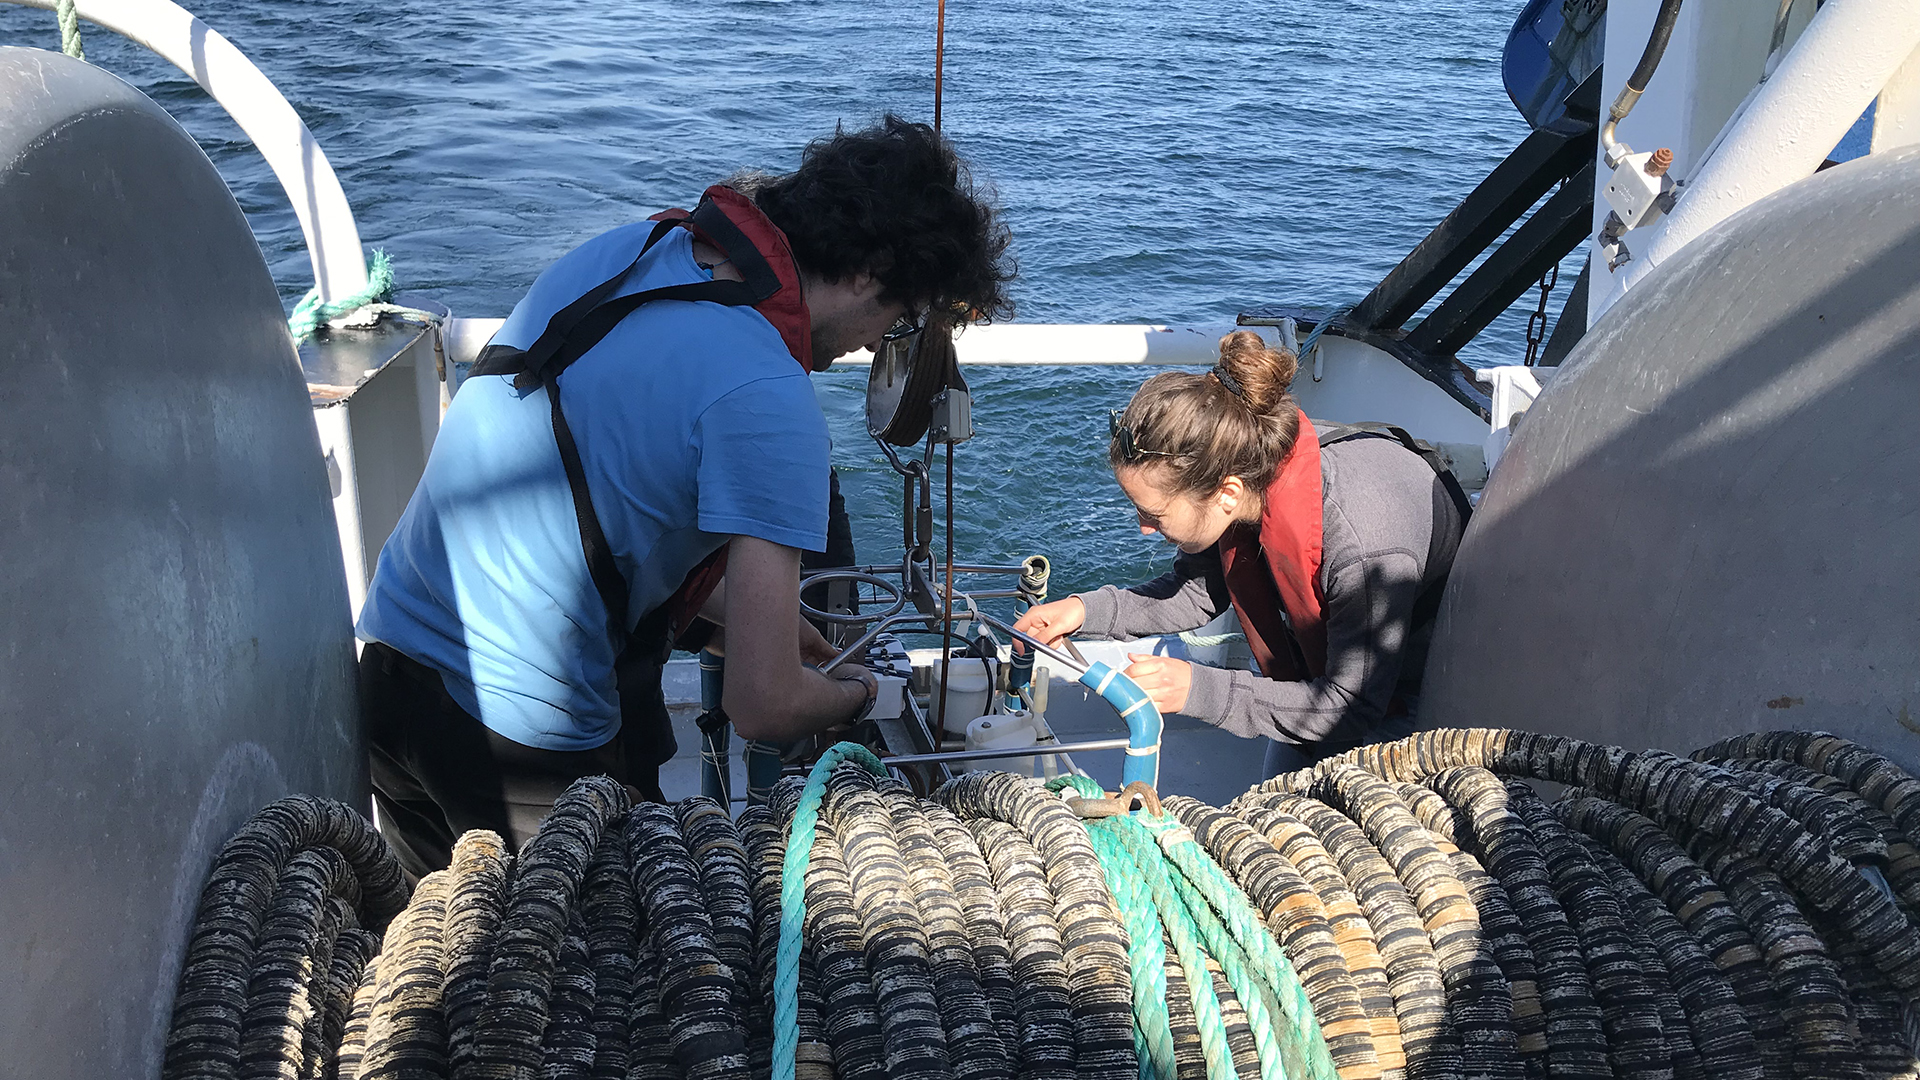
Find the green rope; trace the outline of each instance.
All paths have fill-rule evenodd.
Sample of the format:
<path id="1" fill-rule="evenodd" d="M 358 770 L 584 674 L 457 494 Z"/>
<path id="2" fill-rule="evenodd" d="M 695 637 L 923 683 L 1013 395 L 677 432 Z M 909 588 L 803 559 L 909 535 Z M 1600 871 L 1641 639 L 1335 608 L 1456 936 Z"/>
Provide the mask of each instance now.
<path id="1" fill-rule="evenodd" d="M 1211 1074 L 1218 1063 L 1208 1043 L 1225 1047 L 1225 1032 L 1201 953 L 1213 958 L 1245 1007 L 1255 1039 L 1263 1080 L 1337 1080 L 1337 1069 L 1298 974 L 1236 883 L 1173 817 L 1134 814 L 1084 821 L 1132 938 L 1157 939 L 1161 936 L 1146 918 L 1149 911 L 1165 925 L 1195 992 L 1195 1007 Z M 1047 784 L 1052 791 L 1070 787 L 1082 797 L 1099 799 L 1106 793 L 1085 777 L 1063 777 Z M 1142 957 L 1129 957 L 1135 970 L 1136 998 L 1151 993 L 1159 1003 L 1165 989 L 1142 986 Z M 1136 1025 L 1143 1028 L 1152 1014 L 1136 1000 Z"/>
<path id="2" fill-rule="evenodd" d="M 303 341 L 322 324 L 389 297 L 393 291 L 394 277 L 391 260 L 386 251 L 375 249 L 367 266 L 367 284 L 361 291 L 327 304 L 320 303 L 318 286 L 309 291 L 296 306 L 288 321 L 289 332 L 296 343 Z"/>
<path id="3" fill-rule="evenodd" d="M 80 36 L 79 19 L 75 0 L 56 0 L 55 9 L 61 33 L 63 54 L 82 61 L 86 59 Z"/>
<path id="4" fill-rule="evenodd" d="M 771 1059 L 773 1080 L 795 1080 L 799 1039 L 798 1008 L 799 971 L 805 916 L 804 884 L 815 836 L 820 807 L 831 772 L 844 761 L 855 762 L 884 777 L 888 770 L 866 746 L 844 741 L 826 749 L 811 770 L 793 817 L 783 862 L 780 897 L 781 906 L 774 991 L 774 1045 Z"/>
<path id="5" fill-rule="evenodd" d="M 1110 831 L 1087 822 L 1089 837 L 1129 934 L 1128 949 L 1134 999 L 1136 1042 L 1143 1080 L 1176 1080 L 1177 1073 L 1170 1016 L 1167 1009 L 1166 954 L 1160 914 L 1137 868 Z M 1054 792 L 1069 786 L 1085 798 L 1104 798 L 1104 792 L 1089 777 L 1063 776 L 1047 783 Z"/>
<path id="6" fill-rule="evenodd" d="M 1125 853 L 1143 879 L 1187 979 L 1197 1023 L 1208 1080 L 1237 1080 L 1219 1001 L 1204 961 L 1205 955 L 1196 926 L 1173 886 L 1164 861 L 1151 839 L 1138 836 L 1118 823 L 1132 824 L 1125 816 L 1082 821 L 1089 833 L 1103 832 L 1117 853 Z M 1083 797 L 1098 798 L 1105 795 L 1093 782 L 1077 777 L 1059 777 L 1047 785 L 1054 790 L 1070 785 Z"/>
<path id="7" fill-rule="evenodd" d="M 1287 1080 L 1272 1041 L 1273 1022 L 1263 1000 L 1263 989 L 1247 969 L 1244 952 L 1233 946 L 1204 899 L 1168 868 L 1167 861 L 1152 833 L 1129 815 L 1102 819 L 1098 826 L 1109 829 L 1143 872 L 1162 915 L 1171 934 L 1195 994 L 1195 1005 L 1211 1080 L 1217 1063 L 1210 1043 L 1217 1044 L 1224 1071 L 1222 1079 L 1236 1076 L 1226 1037 L 1225 1025 L 1204 959 L 1211 955 L 1240 1000 L 1254 1035 L 1262 1080 Z"/>
<path id="8" fill-rule="evenodd" d="M 1224 922 L 1236 948 L 1248 957 L 1252 970 L 1266 982 L 1286 1021 L 1282 1054 L 1290 1073 L 1318 1080 L 1336 1080 L 1337 1071 L 1306 992 L 1297 973 L 1240 888 L 1175 818 L 1149 818 L 1145 827 L 1156 833 L 1161 849 Z"/>

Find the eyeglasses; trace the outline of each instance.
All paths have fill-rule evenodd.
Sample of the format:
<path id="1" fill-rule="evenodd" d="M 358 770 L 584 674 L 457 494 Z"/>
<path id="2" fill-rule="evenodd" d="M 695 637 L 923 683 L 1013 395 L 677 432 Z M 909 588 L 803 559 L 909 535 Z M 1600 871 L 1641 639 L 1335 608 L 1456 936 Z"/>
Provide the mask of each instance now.
<path id="1" fill-rule="evenodd" d="M 883 344 L 899 341 L 920 333 L 923 327 L 924 319 L 924 314 L 919 317 L 904 316 L 882 335 L 880 340 Z"/>
<path id="2" fill-rule="evenodd" d="M 1146 456 L 1161 456 L 1178 459 L 1189 455 L 1142 448 L 1136 444 L 1132 431 L 1123 421 L 1124 414 L 1123 410 L 1111 410 L 1109 414 L 1110 428 L 1110 438 L 1117 444 L 1123 461 L 1132 462 Z"/>

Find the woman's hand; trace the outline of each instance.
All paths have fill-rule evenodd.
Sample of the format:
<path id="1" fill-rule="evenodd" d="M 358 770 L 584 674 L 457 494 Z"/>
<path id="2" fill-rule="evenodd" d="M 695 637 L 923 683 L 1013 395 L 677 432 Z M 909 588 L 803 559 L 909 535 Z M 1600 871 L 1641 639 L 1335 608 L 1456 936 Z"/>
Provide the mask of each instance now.
<path id="1" fill-rule="evenodd" d="M 1050 647 L 1080 629 L 1085 620 L 1086 608 L 1079 598 L 1071 596 L 1065 599 L 1030 608 L 1014 625 L 1014 629 L 1033 636 Z M 1016 639 L 1013 647 L 1020 652 L 1026 652 L 1025 645 Z"/>
<path id="2" fill-rule="evenodd" d="M 1128 654 L 1129 664 L 1124 673 L 1141 687 L 1162 714 L 1179 712 L 1183 710 L 1191 690 L 1192 666 L 1189 662 L 1168 657 L 1139 654 Z"/>

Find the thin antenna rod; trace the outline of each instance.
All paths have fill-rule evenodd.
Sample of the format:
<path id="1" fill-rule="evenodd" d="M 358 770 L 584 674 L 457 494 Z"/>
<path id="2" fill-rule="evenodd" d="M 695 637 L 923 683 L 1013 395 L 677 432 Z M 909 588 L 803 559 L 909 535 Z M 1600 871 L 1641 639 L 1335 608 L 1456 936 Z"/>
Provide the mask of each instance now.
<path id="1" fill-rule="evenodd" d="M 938 0 L 938 9 L 936 35 L 935 94 L 933 126 L 937 132 L 941 129 L 942 119 L 942 92 L 944 45 L 944 24 L 946 0 Z"/>

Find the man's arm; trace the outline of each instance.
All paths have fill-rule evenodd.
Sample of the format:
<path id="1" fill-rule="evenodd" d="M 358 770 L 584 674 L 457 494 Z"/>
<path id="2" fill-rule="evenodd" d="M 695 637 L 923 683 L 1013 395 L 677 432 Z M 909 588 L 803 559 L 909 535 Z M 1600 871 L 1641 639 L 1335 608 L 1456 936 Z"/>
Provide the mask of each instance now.
<path id="1" fill-rule="evenodd" d="M 873 678 L 856 664 L 845 665 L 830 676 L 803 665 L 795 627 L 799 620 L 799 550 L 754 537 L 738 535 L 731 538 L 724 605 L 728 657 L 723 706 L 742 738 L 789 742 L 852 719 L 869 701 Z"/>
<path id="2" fill-rule="evenodd" d="M 725 626 L 726 622 L 725 599 L 726 581 L 723 577 L 698 613 L 698 618 L 712 624 L 712 632 L 703 648 L 717 656 L 725 656 Z M 798 619 L 798 637 L 801 660 L 807 664 L 824 664 L 838 654 L 837 650 L 811 622 L 803 617 Z"/>

